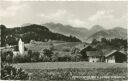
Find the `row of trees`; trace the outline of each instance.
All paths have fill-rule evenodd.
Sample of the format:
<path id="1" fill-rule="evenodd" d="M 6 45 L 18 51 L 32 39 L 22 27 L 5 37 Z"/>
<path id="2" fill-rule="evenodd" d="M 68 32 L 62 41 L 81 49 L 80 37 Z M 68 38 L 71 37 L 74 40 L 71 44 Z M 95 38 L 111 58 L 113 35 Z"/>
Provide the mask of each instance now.
<path id="1" fill-rule="evenodd" d="M 97 46 L 97 48 L 101 49 L 111 47 L 115 49 L 121 49 L 122 48 L 127 49 L 127 39 L 121 39 L 117 38 L 111 39 L 102 38 L 101 41 L 99 41 L 95 39 L 94 38 L 91 44 L 92 45 Z"/>

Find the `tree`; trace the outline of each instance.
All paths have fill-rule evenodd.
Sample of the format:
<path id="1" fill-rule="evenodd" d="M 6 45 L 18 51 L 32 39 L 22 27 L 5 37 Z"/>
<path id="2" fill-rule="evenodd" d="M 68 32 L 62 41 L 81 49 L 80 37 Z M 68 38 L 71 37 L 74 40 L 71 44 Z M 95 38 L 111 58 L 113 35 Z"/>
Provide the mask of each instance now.
<path id="1" fill-rule="evenodd" d="M 108 42 L 106 38 L 101 38 L 101 43 L 107 43 Z"/>
<path id="2" fill-rule="evenodd" d="M 74 47 L 73 49 L 72 47 L 71 54 L 79 54 L 80 53 L 80 49 Z"/>
<path id="3" fill-rule="evenodd" d="M 34 62 L 38 62 L 39 60 L 40 53 L 38 52 L 33 52 L 32 54 L 31 61 Z"/>
<path id="4" fill-rule="evenodd" d="M 54 62 L 58 61 L 58 54 L 60 53 L 56 52 L 52 55 L 51 59 L 52 57 L 52 62 Z"/>
<path id="5" fill-rule="evenodd" d="M 63 47 L 63 51 L 66 52 L 70 52 L 70 49 L 72 48 L 68 47 Z"/>
<path id="6" fill-rule="evenodd" d="M 98 44 L 100 42 L 95 39 L 94 38 L 91 44 L 94 45 Z"/>
<path id="7" fill-rule="evenodd" d="M 14 45 L 14 50 L 17 51 L 19 51 L 18 46 L 17 44 L 15 47 Z"/>
<path id="8" fill-rule="evenodd" d="M 71 56 L 71 61 L 75 62 L 73 61 L 77 62 L 80 61 L 82 56 L 80 54 L 76 54 Z"/>
<path id="9" fill-rule="evenodd" d="M 12 51 L 9 51 L 5 52 L 1 54 L 1 58 L 2 62 L 5 62 L 12 63 L 13 57 L 13 52 Z"/>
<path id="10" fill-rule="evenodd" d="M 53 53 L 52 51 L 48 49 L 44 49 L 43 52 L 44 55 L 48 57 L 51 57 Z"/>
<path id="11" fill-rule="evenodd" d="M 6 33 L 5 29 L 6 31 L 6 26 L 4 25 L 0 25 L 0 29 L 1 37 L 1 45 L 0 46 L 2 46 L 2 47 L 6 45 L 6 40 L 5 42 L 6 38 Z"/>
<path id="12" fill-rule="evenodd" d="M 28 58 L 31 63 L 32 54 L 32 50 L 28 50 L 28 57 L 30 58 Z"/>

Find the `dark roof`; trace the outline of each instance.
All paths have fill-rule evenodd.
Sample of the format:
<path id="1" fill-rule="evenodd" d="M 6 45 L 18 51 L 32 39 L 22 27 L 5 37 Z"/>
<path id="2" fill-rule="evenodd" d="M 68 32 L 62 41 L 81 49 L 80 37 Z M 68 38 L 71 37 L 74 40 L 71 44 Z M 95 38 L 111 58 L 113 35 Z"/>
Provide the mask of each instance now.
<path id="1" fill-rule="evenodd" d="M 99 50 L 95 51 L 87 51 L 86 54 L 87 52 L 87 56 L 103 56 L 103 52 Z"/>
<path id="2" fill-rule="evenodd" d="M 119 52 L 123 53 L 127 55 L 128 55 L 128 50 L 124 49 L 121 49 Z"/>
<path id="3" fill-rule="evenodd" d="M 86 51 L 96 51 L 98 49 L 93 48 L 93 47 L 89 45 L 85 47 L 81 50 L 81 52 Z"/>
<path id="4" fill-rule="evenodd" d="M 107 57 L 115 53 L 116 51 L 117 53 L 117 50 L 113 50 L 108 53 L 104 55 L 106 56 L 104 57 Z"/>
<path id="5" fill-rule="evenodd" d="M 116 52 L 120 52 L 122 54 L 126 55 L 128 54 L 124 51 L 113 50 L 111 51 L 107 54 L 105 54 L 105 57 L 107 57 L 115 53 Z"/>
<path id="6" fill-rule="evenodd" d="M 106 48 L 108 49 L 102 49 L 103 54 L 104 56 L 113 51 L 115 49 Z"/>

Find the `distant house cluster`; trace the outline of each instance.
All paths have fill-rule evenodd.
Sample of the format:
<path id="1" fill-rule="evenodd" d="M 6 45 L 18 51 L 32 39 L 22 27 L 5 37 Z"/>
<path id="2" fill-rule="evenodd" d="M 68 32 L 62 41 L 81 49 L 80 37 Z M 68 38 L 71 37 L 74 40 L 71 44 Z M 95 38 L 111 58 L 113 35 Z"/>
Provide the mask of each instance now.
<path id="1" fill-rule="evenodd" d="M 86 59 L 90 62 L 99 62 L 114 63 L 120 63 L 127 62 L 127 51 L 121 50 L 109 50 L 107 49 L 103 50 L 99 50 L 95 49 L 90 46 L 88 46 L 81 50 L 81 53 L 84 53 L 86 55 Z"/>

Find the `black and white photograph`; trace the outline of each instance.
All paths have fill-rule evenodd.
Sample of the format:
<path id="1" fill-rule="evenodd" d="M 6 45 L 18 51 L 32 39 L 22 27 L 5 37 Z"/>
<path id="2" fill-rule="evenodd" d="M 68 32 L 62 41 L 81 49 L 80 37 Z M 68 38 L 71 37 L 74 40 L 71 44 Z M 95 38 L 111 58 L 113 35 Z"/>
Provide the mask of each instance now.
<path id="1" fill-rule="evenodd" d="M 128 28 L 127 30 L 128 8 L 128 2 L 126 1 L 76 1 L 78 0 L 72 1 L 64 1 L 54 0 L 50 1 L 34 0 L 28 1 L 30 0 L 0 0 L 0 58 L 1 56 L 0 63 L 1 64 L 0 71 L 0 79 L 3 81 L 17 80 L 30 81 L 128 81 L 128 46 L 127 41 L 128 37 L 127 34 Z"/>

